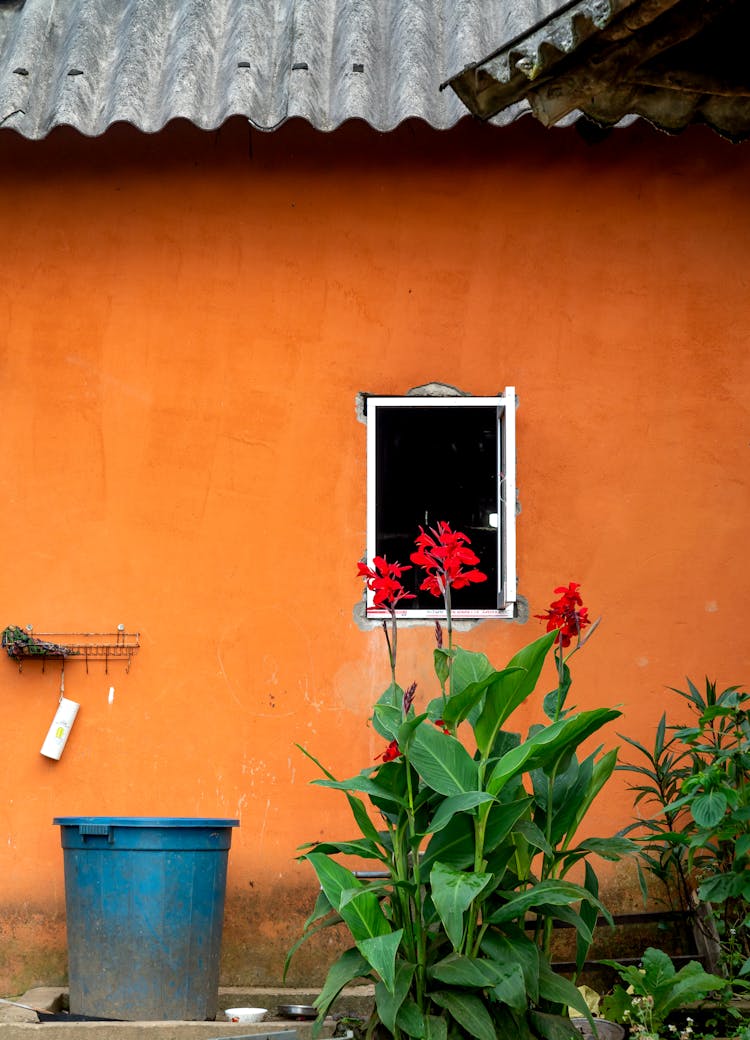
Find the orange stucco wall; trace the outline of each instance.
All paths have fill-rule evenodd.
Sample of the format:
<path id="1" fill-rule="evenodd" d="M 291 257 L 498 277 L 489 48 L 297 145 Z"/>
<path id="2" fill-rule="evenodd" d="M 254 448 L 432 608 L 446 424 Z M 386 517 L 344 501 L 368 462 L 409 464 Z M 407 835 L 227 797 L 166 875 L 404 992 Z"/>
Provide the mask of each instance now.
<path id="1" fill-rule="evenodd" d="M 499 132 L 468 122 L 443 135 L 416 124 L 383 136 L 355 124 L 326 137 L 298 124 L 261 137 L 235 119 L 216 135 L 175 123 L 153 138 L 122 126 L 93 141 L 62 129 L 40 144 L 0 135 L 0 338 L 2 409 L 0 621 L 47 631 L 138 630 L 143 644 L 131 667 L 69 664 L 65 692 L 83 706 L 60 763 L 38 754 L 58 696 L 59 668 L 1 661 L 4 751 L 0 765 L 0 993 L 65 977 L 62 853 L 53 815 L 240 816 L 230 860 L 223 981 L 278 982 L 285 950 L 310 907 L 311 874 L 292 859 L 299 842 L 351 832 L 344 800 L 308 786 L 314 769 L 293 746 L 300 741 L 343 776 L 371 763 L 381 742 L 366 725 L 369 706 L 388 676 L 380 632 L 360 632 L 351 613 L 361 590 L 354 571 L 365 542 L 365 429 L 354 417 L 357 391 L 395 393 L 437 379 L 483 395 L 518 387 L 519 590 L 538 613 L 559 581 L 580 580 L 592 614 L 604 621 L 575 668 L 577 705 L 621 704 L 621 730 L 646 741 L 668 698 L 665 687 L 708 674 L 725 683 L 750 680 L 746 625 L 749 390 L 750 146 L 733 147 L 700 127 L 672 140 L 640 125 L 588 147 L 574 131 L 546 131 L 529 122 Z M 500 663 L 541 630 L 536 621 L 480 625 L 461 639 Z M 400 636 L 400 674 L 428 695 L 431 631 L 418 627 Z M 606 832 L 630 819 L 629 798 L 619 777 L 590 825 Z M 635 903 L 631 873 L 610 871 L 610 891 Z M 292 981 L 320 974 L 320 957 L 301 954 Z"/>

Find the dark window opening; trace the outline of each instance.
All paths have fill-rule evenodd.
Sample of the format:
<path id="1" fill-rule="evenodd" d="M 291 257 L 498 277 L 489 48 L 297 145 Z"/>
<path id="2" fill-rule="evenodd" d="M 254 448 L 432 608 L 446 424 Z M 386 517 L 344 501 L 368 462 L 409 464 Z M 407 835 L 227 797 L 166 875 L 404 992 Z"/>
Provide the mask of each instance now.
<path id="1" fill-rule="evenodd" d="M 376 458 L 376 515 L 375 544 L 377 553 L 392 561 L 408 563 L 420 525 L 426 530 L 444 520 L 467 535 L 480 561 L 479 567 L 488 577 L 488 581 L 453 591 L 452 602 L 455 609 L 497 609 L 498 576 L 497 543 L 497 484 L 498 424 L 496 407 L 435 409 L 396 406 L 380 409 Z M 415 567 L 402 578 L 405 588 L 418 596 L 409 606 L 430 609 L 442 607 L 441 601 L 418 588 L 425 574 Z"/>
<path id="2" fill-rule="evenodd" d="M 503 398 L 368 398 L 368 560 L 377 555 L 407 565 L 420 529 L 435 528 L 441 520 L 467 535 L 488 580 L 453 591 L 452 606 L 456 617 L 512 616 L 515 597 L 515 574 L 514 391 L 510 387 Z M 442 600 L 418 589 L 425 574 L 415 566 L 402 577 L 403 586 L 418 598 L 403 603 L 398 615 L 428 617 L 444 612 Z M 383 616 L 369 602 L 368 616 Z"/>

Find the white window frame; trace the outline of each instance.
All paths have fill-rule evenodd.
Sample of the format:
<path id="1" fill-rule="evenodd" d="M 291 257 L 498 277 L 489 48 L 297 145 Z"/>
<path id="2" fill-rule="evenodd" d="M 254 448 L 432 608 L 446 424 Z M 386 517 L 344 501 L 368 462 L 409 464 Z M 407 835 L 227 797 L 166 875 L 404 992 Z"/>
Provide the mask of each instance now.
<path id="1" fill-rule="evenodd" d="M 486 618 L 509 619 L 514 617 L 517 597 L 516 553 L 516 440 L 515 423 L 516 401 L 515 387 L 508 386 L 503 394 L 490 397 L 459 396 L 431 397 L 414 396 L 392 397 L 367 396 L 367 560 L 370 565 L 376 553 L 376 452 L 378 408 L 391 406 L 447 409 L 471 406 L 496 407 L 499 426 L 497 467 L 498 567 L 497 609 L 452 609 L 454 619 L 482 619 Z M 442 605 L 434 609 L 404 607 L 395 611 L 398 618 L 435 620 L 445 616 Z M 390 617 L 390 612 L 373 606 L 374 593 L 367 590 L 366 615 L 368 619 L 378 620 Z"/>

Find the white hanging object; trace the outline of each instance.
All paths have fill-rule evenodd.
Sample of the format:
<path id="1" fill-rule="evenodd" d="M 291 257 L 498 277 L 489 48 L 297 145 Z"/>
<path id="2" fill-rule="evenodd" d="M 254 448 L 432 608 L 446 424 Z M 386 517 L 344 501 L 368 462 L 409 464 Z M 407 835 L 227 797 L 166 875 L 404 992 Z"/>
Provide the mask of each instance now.
<path id="1" fill-rule="evenodd" d="M 61 674 L 60 699 L 56 713 L 40 751 L 42 755 L 54 760 L 60 759 L 80 706 L 77 702 L 66 698 L 64 694 L 65 685 L 64 680 L 64 663 Z"/>
<path id="2" fill-rule="evenodd" d="M 80 706 L 77 702 L 62 697 L 59 703 L 58 708 L 41 749 L 41 754 L 51 759 L 59 760 L 61 756 Z"/>

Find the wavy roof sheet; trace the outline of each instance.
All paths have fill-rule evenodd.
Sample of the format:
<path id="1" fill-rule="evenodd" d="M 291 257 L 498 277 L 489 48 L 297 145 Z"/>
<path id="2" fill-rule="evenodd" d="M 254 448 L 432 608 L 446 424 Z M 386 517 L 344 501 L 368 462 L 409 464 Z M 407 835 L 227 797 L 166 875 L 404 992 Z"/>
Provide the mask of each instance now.
<path id="1" fill-rule="evenodd" d="M 184 117 L 203 129 L 215 129 L 232 115 L 245 116 L 258 129 L 273 130 L 292 117 L 302 117 L 321 130 L 332 130 L 348 119 L 358 118 L 385 132 L 407 119 L 418 117 L 437 128 L 448 128 L 468 113 L 453 91 L 440 91 L 439 84 L 504 40 L 524 31 L 555 8 L 555 0 L 0 0 L 0 124 L 33 139 L 43 138 L 57 125 L 67 124 L 90 136 L 100 135 L 114 122 L 126 120 L 145 132 L 159 131 L 170 119 Z M 509 123 L 529 107 L 524 102 L 496 117 L 495 123 Z"/>
<path id="2" fill-rule="evenodd" d="M 516 37 L 500 40 L 496 49 L 457 71 L 447 82 L 479 118 L 492 119 L 523 102 L 529 103 L 535 116 L 548 126 L 582 113 L 601 125 L 612 126 L 626 118 L 644 117 L 660 128 L 676 133 L 692 123 L 704 122 L 734 141 L 750 137 L 750 69 L 747 42 L 750 31 L 750 2 L 743 0 L 566 0 L 555 13 Z"/>

